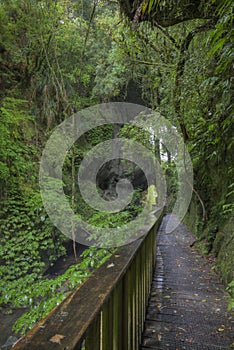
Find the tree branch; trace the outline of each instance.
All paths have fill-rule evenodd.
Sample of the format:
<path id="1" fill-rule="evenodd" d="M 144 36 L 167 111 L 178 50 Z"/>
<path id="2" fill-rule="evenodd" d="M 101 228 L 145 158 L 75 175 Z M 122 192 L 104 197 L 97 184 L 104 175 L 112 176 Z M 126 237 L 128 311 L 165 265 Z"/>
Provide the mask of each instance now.
<path id="1" fill-rule="evenodd" d="M 118 0 L 122 13 L 127 17 L 134 23 L 134 18 L 137 22 L 148 21 L 155 25 L 159 25 L 163 27 L 168 27 L 183 22 L 190 20 L 197 19 L 211 19 L 215 17 L 216 10 L 219 4 L 219 0 L 206 2 L 203 0 L 168 0 L 165 2 L 160 2 L 156 4 L 148 11 L 142 11 L 143 1 L 129 0 Z"/>
<path id="2" fill-rule="evenodd" d="M 156 24 L 156 26 L 163 34 L 168 40 L 169 38 L 169 40 L 177 50 L 180 50 L 180 48 L 175 39 L 175 38 L 170 35 L 163 27 L 158 24 Z"/>
<path id="3" fill-rule="evenodd" d="M 184 40 L 181 45 L 180 54 L 180 56 L 177 65 L 175 82 L 174 95 L 174 105 L 176 117 L 178 118 L 182 133 L 183 133 L 184 140 L 185 142 L 188 140 L 188 136 L 185 124 L 182 118 L 181 107 L 181 95 L 182 89 L 183 77 L 186 61 L 187 59 L 189 46 L 191 42 L 197 33 L 202 32 L 208 30 L 212 28 L 214 24 L 214 20 L 211 20 L 206 23 L 197 27 L 189 32 L 185 39 Z"/>

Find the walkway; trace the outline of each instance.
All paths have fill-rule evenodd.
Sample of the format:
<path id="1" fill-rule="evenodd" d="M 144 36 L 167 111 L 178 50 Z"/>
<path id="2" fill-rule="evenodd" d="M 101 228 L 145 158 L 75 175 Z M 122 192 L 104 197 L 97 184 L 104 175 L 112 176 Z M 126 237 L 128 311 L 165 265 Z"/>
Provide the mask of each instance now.
<path id="1" fill-rule="evenodd" d="M 141 350 L 153 349 L 162 350 L 207 350 L 230 349 L 234 347 L 234 328 L 233 319 L 227 311 L 228 300 L 225 290 L 218 277 L 212 269 L 207 259 L 201 256 L 195 249 L 190 247 L 195 238 L 193 234 L 189 232 L 185 226 L 180 224 L 176 230 L 170 234 L 165 233 L 165 225 L 169 216 L 167 216 L 163 222 L 157 236 L 157 255 L 156 270 L 154 274 L 151 293 L 146 318 L 144 335 L 142 342 Z"/>

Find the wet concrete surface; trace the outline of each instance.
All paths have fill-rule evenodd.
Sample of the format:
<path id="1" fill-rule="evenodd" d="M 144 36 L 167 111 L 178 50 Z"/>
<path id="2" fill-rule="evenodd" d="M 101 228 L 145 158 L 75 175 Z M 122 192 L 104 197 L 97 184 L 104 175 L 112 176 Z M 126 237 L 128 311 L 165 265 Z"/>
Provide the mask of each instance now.
<path id="1" fill-rule="evenodd" d="M 176 230 L 171 233 L 165 233 L 166 222 L 170 219 L 168 214 L 164 219 L 157 235 L 157 258 L 155 272 L 153 278 L 151 294 L 148 306 L 144 332 L 140 350 L 154 349 L 161 350 L 208 350 L 229 349 L 234 348 L 234 317 L 233 313 L 227 311 L 229 301 L 229 297 L 222 284 L 219 277 L 214 271 L 208 259 L 202 256 L 195 248 L 190 246 L 197 238 L 181 223 Z"/>

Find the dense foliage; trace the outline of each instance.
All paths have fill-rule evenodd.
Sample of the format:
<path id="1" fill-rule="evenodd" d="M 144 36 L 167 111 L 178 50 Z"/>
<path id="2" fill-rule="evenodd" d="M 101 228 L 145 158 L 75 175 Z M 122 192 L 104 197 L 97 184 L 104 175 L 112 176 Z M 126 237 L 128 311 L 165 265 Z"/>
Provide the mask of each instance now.
<path id="1" fill-rule="evenodd" d="M 0 251 L 1 269 L 1 291 L 0 298 L 2 306 L 19 307 L 31 306 L 29 312 L 16 323 L 15 330 L 22 332 L 47 313 L 72 289 L 86 278 L 92 269 L 98 266 L 108 256 L 109 252 L 90 249 L 84 254 L 82 263 L 74 265 L 65 274 L 54 280 L 43 277 L 43 272 L 61 256 L 67 254 L 63 243 L 66 239 L 51 223 L 43 206 L 39 191 L 38 178 L 40 157 L 45 143 L 54 127 L 72 113 L 97 102 L 92 91 L 97 58 L 101 56 L 98 52 L 98 48 L 101 44 L 96 37 L 104 35 L 104 29 L 97 28 L 93 21 L 96 5 L 89 2 L 33 1 L 4 1 L 0 3 L 1 51 L 0 69 L 1 73 L 0 85 L 1 89 L 0 128 L 0 195 L 1 199 L 0 224 L 1 247 Z M 82 154 L 98 141 L 92 133 L 76 147 L 76 166 L 82 158 Z M 72 187 L 70 176 L 73 156 L 71 152 L 64 165 L 65 191 L 71 196 Z M 83 205 L 83 215 L 88 215 L 84 202 L 77 205 Z M 100 14 L 102 10 L 101 3 L 99 9 Z M 89 146 L 89 139 L 93 140 Z"/>
<path id="2" fill-rule="evenodd" d="M 193 161 L 195 180 L 193 191 L 194 195 L 189 214 L 193 219 L 193 228 L 201 239 L 205 239 L 206 250 L 216 254 L 225 282 L 229 283 L 229 291 L 233 290 L 233 251 L 234 239 L 228 228 L 226 236 L 224 227 L 229 227 L 233 214 L 232 117 L 231 87 L 233 82 L 233 0 L 222 1 L 213 13 L 213 1 L 207 2 L 206 15 L 212 9 L 213 16 L 199 16 L 189 21 L 175 21 L 176 25 L 163 27 L 156 23 L 150 23 L 151 14 L 166 8 L 166 2 L 154 1 L 144 1 L 141 10 L 149 21 L 142 22 L 133 8 L 131 22 L 122 17 L 115 2 L 83 1 L 5 0 L 0 3 L 0 187 L 0 231 L 1 291 L 0 300 L 2 304 L 24 307 L 31 305 L 29 313 L 18 321 L 15 329 L 24 331 L 34 322 L 42 317 L 64 297 L 64 292 L 71 290 L 90 274 L 90 268 L 96 267 L 111 253 L 104 250 L 88 250 L 85 254 L 83 263 L 74 265 L 63 275 L 54 280 L 49 280 L 43 277 L 46 268 L 66 253 L 63 243 L 65 238 L 51 223 L 42 205 L 38 185 L 38 174 L 40 157 L 45 143 L 55 126 L 75 112 L 85 107 L 101 102 L 125 100 L 146 105 L 159 111 L 181 131 Z M 71 200 L 74 190 L 72 172 L 77 170 L 84 154 L 101 140 L 109 139 L 114 131 L 108 126 L 103 129 L 89 132 L 73 147 L 64 164 L 64 185 L 66 194 Z M 89 209 L 76 190 L 75 206 L 80 208 L 80 214 L 99 227 L 116 227 L 122 222 L 126 222 L 140 210 L 135 204 L 142 194 L 137 191 L 135 200 L 125 212 L 110 216 Z M 168 163 L 162 164 L 168 176 L 169 195 L 176 192 L 174 163 L 167 154 Z M 121 133 L 147 144 L 149 135 L 137 134 L 137 129 L 123 129 Z M 221 254 L 227 247 L 226 256 Z"/>

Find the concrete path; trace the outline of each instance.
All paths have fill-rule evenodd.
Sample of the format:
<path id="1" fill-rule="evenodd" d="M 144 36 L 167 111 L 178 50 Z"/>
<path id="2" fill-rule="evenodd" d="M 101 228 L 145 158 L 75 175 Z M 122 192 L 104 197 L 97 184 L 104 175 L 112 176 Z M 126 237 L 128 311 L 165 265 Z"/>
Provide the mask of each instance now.
<path id="1" fill-rule="evenodd" d="M 195 249 L 190 247 L 196 237 L 181 223 L 174 232 L 169 234 L 165 233 L 165 225 L 170 215 L 167 215 L 164 219 L 157 236 L 157 255 L 156 268 L 153 279 L 151 294 L 148 307 L 141 350 L 153 349 L 162 350 L 194 350 L 198 349 L 205 350 L 231 349 L 234 348 L 234 327 L 233 314 L 227 312 L 228 300 L 228 295 L 215 272 L 213 271 L 208 259 L 200 255 Z"/>

